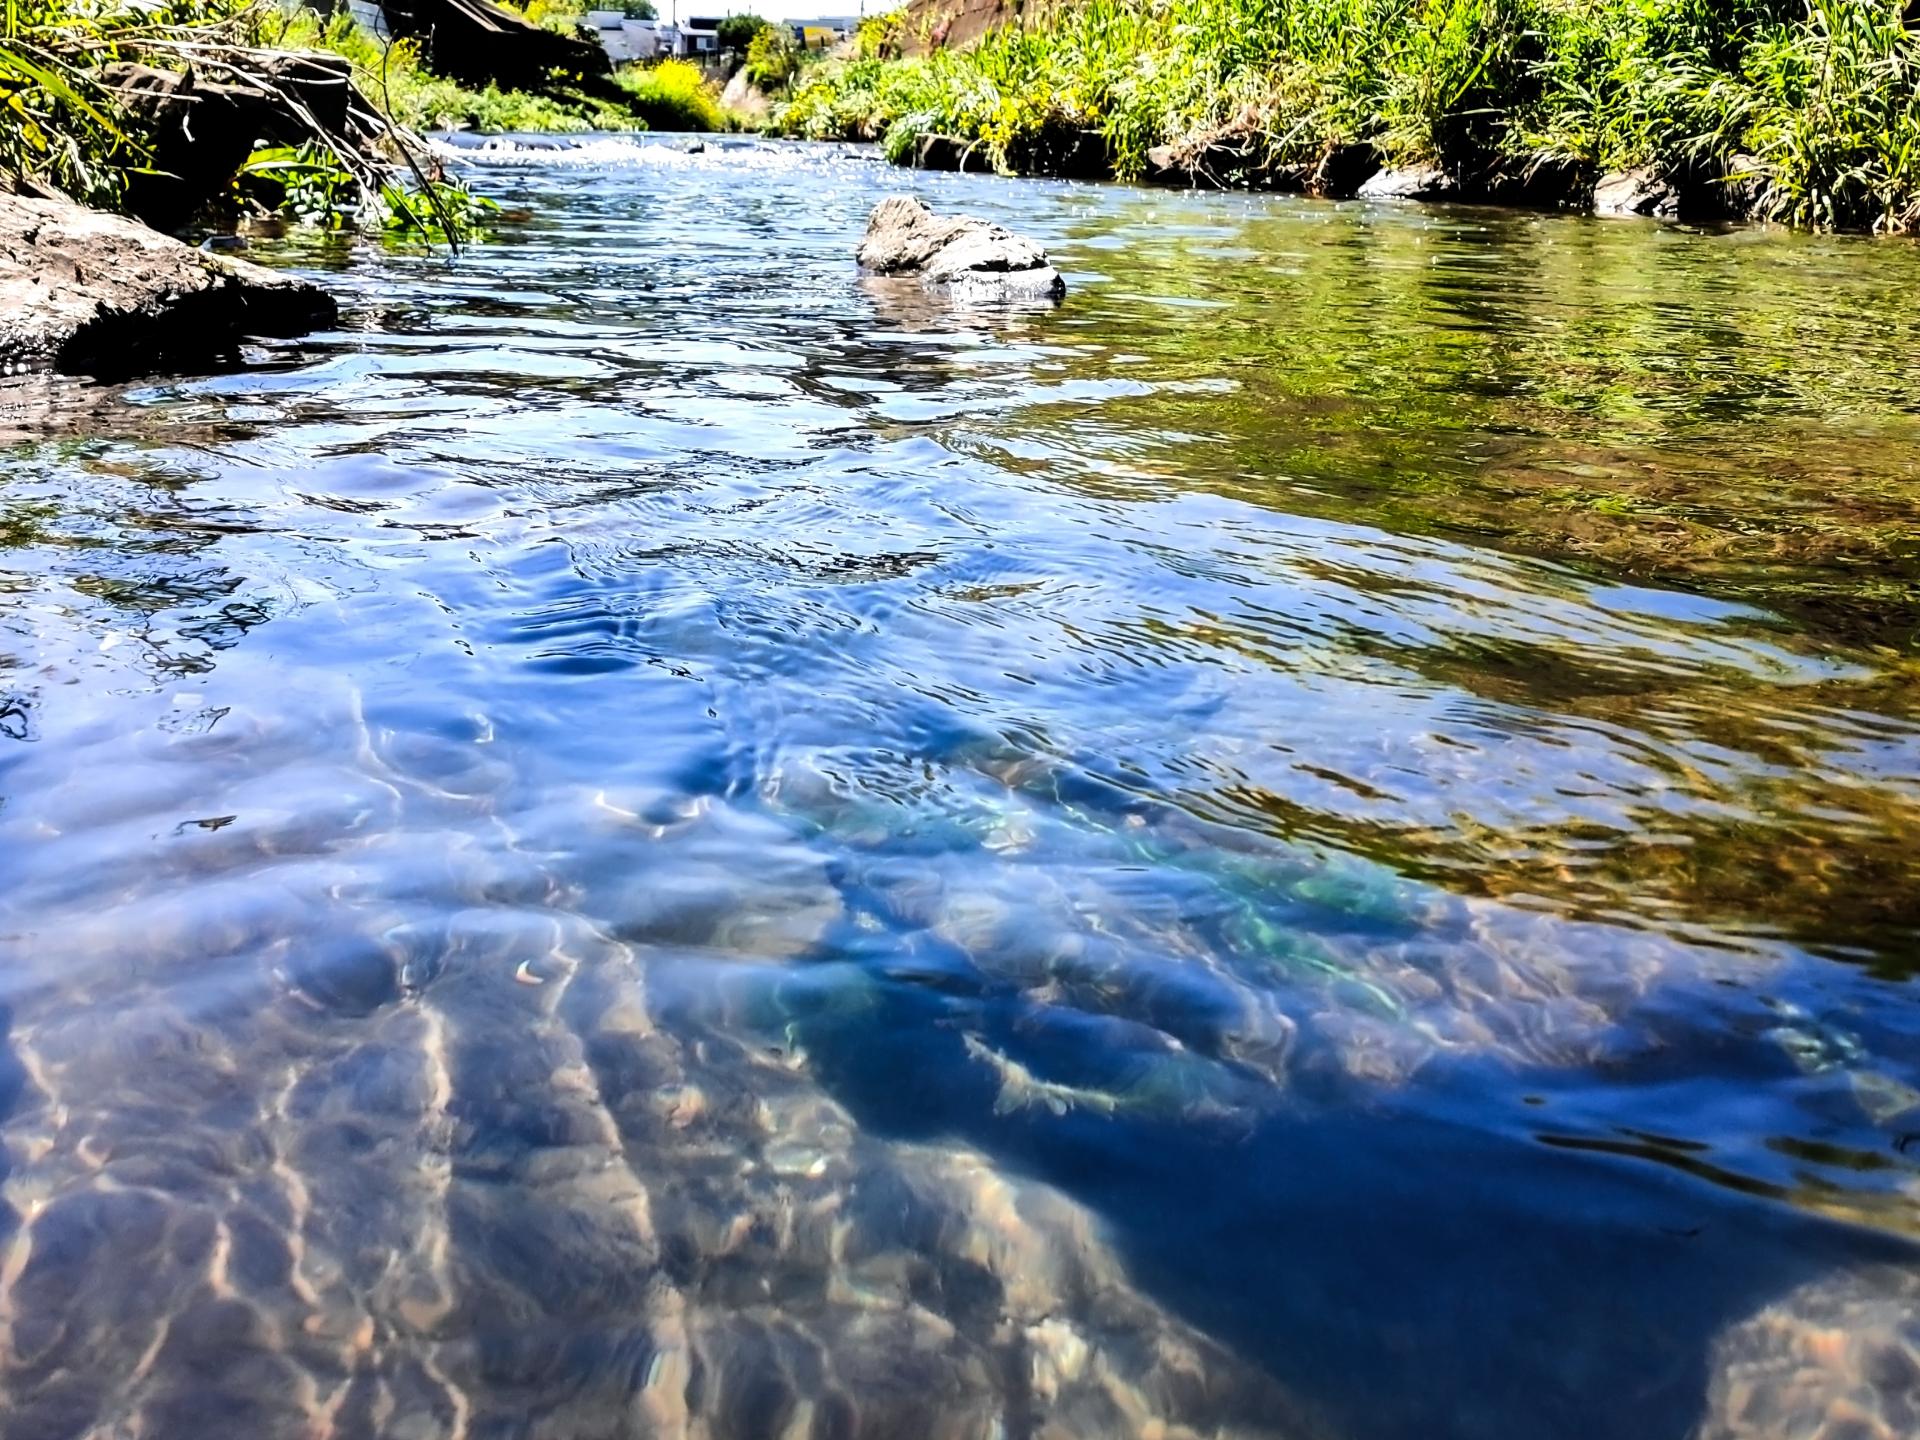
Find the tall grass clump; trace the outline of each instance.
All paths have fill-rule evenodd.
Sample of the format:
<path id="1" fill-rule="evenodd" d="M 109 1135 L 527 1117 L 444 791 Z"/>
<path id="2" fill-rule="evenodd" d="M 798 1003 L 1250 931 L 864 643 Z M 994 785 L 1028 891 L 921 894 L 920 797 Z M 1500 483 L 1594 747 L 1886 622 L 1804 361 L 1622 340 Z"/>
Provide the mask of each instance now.
<path id="1" fill-rule="evenodd" d="M 303 6 L 291 9 L 263 8 L 259 41 L 276 49 L 328 51 L 350 62 L 356 86 L 397 123 L 414 130 L 446 129 L 472 123 L 478 95 L 453 81 L 431 74 L 423 65 L 417 41 L 409 39 L 383 40 L 361 28 L 344 8 L 325 18 Z"/>
<path id="2" fill-rule="evenodd" d="M 717 132 L 728 129 L 726 117 L 699 67 L 684 60 L 666 59 L 652 65 L 623 70 L 617 81 L 627 97 L 625 104 L 644 128 L 673 131 Z"/>
<path id="3" fill-rule="evenodd" d="M 257 150 L 238 170 L 218 204 L 242 212 L 268 205 L 293 218 L 331 225 L 351 224 L 452 240 L 478 223 L 489 206 L 443 175 L 411 128 L 434 109 L 423 80 L 417 98 L 406 87 L 419 77 L 410 50 L 396 45 L 390 52 L 354 30 L 343 16 L 331 22 L 263 0 L 6 0 L 0 31 L 0 178 L 28 188 L 47 188 L 102 208 L 138 208 L 134 182 L 166 177 L 156 166 L 153 113 L 125 86 L 142 70 L 186 72 L 275 104 L 274 127 L 301 137 Z M 297 85 L 281 85 L 283 52 L 334 49 L 352 62 L 354 77 L 381 115 L 358 105 L 345 123 L 324 121 L 301 100 Z M 395 108 L 384 102 L 390 93 L 418 101 Z"/>
<path id="4" fill-rule="evenodd" d="M 1729 209 L 1816 227 L 1920 228 L 1920 6 L 1898 0 L 1063 0 L 958 51 L 827 61 L 802 72 L 773 125 L 788 135 L 885 140 L 890 157 L 908 159 L 920 134 L 952 135 L 1010 173 L 1041 170 L 1094 144 L 1113 174 L 1139 176 L 1160 146 L 1189 159 L 1226 147 L 1250 160 L 1249 172 L 1298 180 L 1343 155 L 1373 164 L 1438 166 L 1468 192 L 1511 193 L 1550 173 L 1568 200 L 1608 171 L 1641 171 Z"/>
<path id="5" fill-rule="evenodd" d="M 428 184 L 412 132 L 465 126 L 485 131 L 724 130 L 727 120 L 697 67 L 676 60 L 626 72 L 615 85 L 569 88 L 557 82 L 539 93 L 464 86 L 429 72 L 413 40 L 383 41 L 361 29 L 343 9 L 328 16 L 277 0 L 0 0 L 0 176 L 51 188 L 110 209 L 126 197 L 130 180 L 150 167 L 150 148 L 138 110 L 117 87 L 112 67 L 123 62 L 274 89 L 268 73 L 278 52 L 325 51 L 349 61 L 355 86 L 384 116 L 389 129 L 380 155 L 362 156 L 315 130 L 311 149 L 277 147 L 250 172 L 240 194 L 250 203 L 285 194 L 290 213 L 336 217 L 352 209 L 350 197 L 382 224 L 406 192 L 383 172 L 392 169 L 418 190 Z M 533 0 L 526 13 L 563 29 L 580 13 L 578 0 Z M 464 209 L 464 196 L 448 195 L 455 209 Z"/>
<path id="6" fill-rule="evenodd" d="M 1920 28 L 1894 5 L 1863 0 L 1812 0 L 1806 22 L 1768 35 L 1746 53 L 1739 78 L 1708 87 L 1709 109 L 1750 160 L 1743 173 L 1760 190 L 1756 208 L 1771 218 L 1824 227 L 1870 226 L 1906 232 L 1920 227 Z"/>
<path id="7" fill-rule="evenodd" d="M 102 81 L 103 68 L 120 60 L 177 69 L 184 56 L 211 48 L 244 44 L 250 37 L 249 10 L 243 0 L 175 0 L 171 3 L 85 5 L 69 0 L 6 0 L 0 31 L 0 172 L 51 186 L 86 201 L 111 205 L 124 187 L 127 171 L 140 162 L 140 137 L 126 123 L 116 96 Z"/>
<path id="8" fill-rule="evenodd" d="M 344 10 L 324 19 L 303 8 L 283 15 L 274 42 L 288 48 L 326 49 L 351 61 L 361 91 L 388 109 L 395 121 L 417 130 L 468 128 L 484 133 L 572 133 L 645 130 L 649 128 L 725 129 L 718 106 L 684 103 L 678 96 L 702 89 L 698 70 L 681 62 L 665 62 L 657 69 L 677 68 L 657 79 L 657 70 L 625 72 L 620 78 L 622 94 L 597 88 L 593 93 L 558 83 L 544 91 L 504 90 L 494 83 L 475 90 L 427 71 L 415 40 L 380 40 L 356 24 Z M 549 22 L 569 12 L 545 12 Z"/>

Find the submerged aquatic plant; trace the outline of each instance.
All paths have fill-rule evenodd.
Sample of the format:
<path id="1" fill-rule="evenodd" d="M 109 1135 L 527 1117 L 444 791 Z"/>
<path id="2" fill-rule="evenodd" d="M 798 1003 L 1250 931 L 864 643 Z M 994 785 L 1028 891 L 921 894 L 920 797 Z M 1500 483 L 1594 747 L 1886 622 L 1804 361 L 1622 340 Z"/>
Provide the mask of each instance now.
<path id="1" fill-rule="evenodd" d="M 1058 1117 L 1080 1109 L 1110 1116 L 1120 1109 L 1119 1098 L 1106 1092 L 1043 1079 L 1019 1062 L 989 1046 L 976 1036 L 966 1035 L 964 1041 L 967 1056 L 989 1067 L 998 1079 L 999 1088 L 993 1108 L 994 1114 L 1001 1115 L 1028 1110 L 1044 1110 Z"/>

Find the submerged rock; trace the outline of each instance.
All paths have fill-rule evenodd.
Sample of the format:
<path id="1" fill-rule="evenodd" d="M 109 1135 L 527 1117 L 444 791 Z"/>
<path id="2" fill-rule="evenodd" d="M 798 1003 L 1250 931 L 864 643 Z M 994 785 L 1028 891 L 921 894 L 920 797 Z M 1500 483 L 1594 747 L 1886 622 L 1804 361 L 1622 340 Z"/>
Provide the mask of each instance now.
<path id="1" fill-rule="evenodd" d="M 1432 166 L 1383 169 L 1359 185 L 1354 193 L 1361 199 L 1388 199 L 1427 200 L 1451 197 L 1457 189 L 1453 181 L 1444 171 Z"/>
<path id="2" fill-rule="evenodd" d="M 1065 283 L 1040 246 L 995 224 L 969 216 L 938 216 L 922 202 L 912 197 L 894 196 L 880 202 L 870 216 L 867 232 L 857 252 L 862 269 L 884 275 L 918 275 L 926 285 L 945 287 L 965 298 L 1020 300 L 1052 300 L 1064 294 Z"/>
<path id="3" fill-rule="evenodd" d="M 1890 1440 L 1915 1434 L 1920 1421 L 1920 1280 L 1907 1267 L 1878 1266 L 1813 1280 L 1723 1333 L 1713 1346 L 1705 1415 L 1696 1433 L 1700 1440 L 1755 1440 L 1784 1435 L 1821 1437 L 1825 1440 Z"/>
<path id="4" fill-rule="evenodd" d="M 1680 196 L 1676 188 L 1646 168 L 1604 175 L 1595 186 L 1592 207 L 1594 215 L 1606 217 L 1639 217 L 1676 218 L 1680 211 Z"/>
<path id="5" fill-rule="evenodd" d="M 287 978 L 308 1003 L 341 1016 L 364 1017 L 402 998 L 402 970 L 391 951 L 360 936 L 348 935 L 296 946 L 286 961 Z"/>
<path id="6" fill-rule="evenodd" d="M 333 300 L 313 285 L 240 261 L 201 252 L 132 221 L 61 201 L 0 194 L 0 374 L 47 370 L 125 375 L 159 368 L 174 361 L 223 353 L 244 336 L 291 336 L 331 322 L 336 312 Z"/>

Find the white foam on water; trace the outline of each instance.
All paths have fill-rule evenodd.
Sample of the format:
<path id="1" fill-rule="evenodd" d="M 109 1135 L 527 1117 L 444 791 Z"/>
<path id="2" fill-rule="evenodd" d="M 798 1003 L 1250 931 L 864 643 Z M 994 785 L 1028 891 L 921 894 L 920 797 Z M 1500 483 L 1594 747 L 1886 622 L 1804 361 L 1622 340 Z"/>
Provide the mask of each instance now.
<path id="1" fill-rule="evenodd" d="M 490 167 L 552 167 L 585 168 L 644 167 L 687 170 L 714 167 L 789 170 L 817 166 L 823 158 L 836 162 L 847 157 L 836 147 L 813 146 L 806 154 L 794 148 L 753 143 L 724 145 L 706 141 L 701 149 L 689 151 L 684 140 L 640 139 L 621 136 L 600 136 L 575 140 L 530 142 L 503 136 L 487 137 L 476 144 L 460 145 L 437 139 L 428 141 L 434 157 L 446 163 Z"/>
<path id="2" fill-rule="evenodd" d="M 623 138 L 605 137 L 566 144 L 528 144 L 506 137 L 490 137 L 475 145 L 456 145 L 440 140 L 429 141 L 434 156 L 445 162 L 493 166 L 526 165 L 604 166 L 611 165 L 685 165 L 697 158 L 669 145 L 658 142 L 643 143 Z"/>

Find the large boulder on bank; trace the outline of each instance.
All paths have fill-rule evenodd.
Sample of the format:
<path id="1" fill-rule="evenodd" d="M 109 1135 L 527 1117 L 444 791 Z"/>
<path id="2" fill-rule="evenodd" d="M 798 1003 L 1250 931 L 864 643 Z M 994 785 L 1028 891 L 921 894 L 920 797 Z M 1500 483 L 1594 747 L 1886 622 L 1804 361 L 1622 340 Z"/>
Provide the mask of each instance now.
<path id="1" fill-rule="evenodd" d="M 335 55 L 293 52 L 248 57 L 243 68 L 203 62 L 200 69 L 166 70 L 120 61 L 101 68 L 101 79 L 135 123 L 147 146 L 146 167 L 129 173 L 122 205 L 126 212 L 164 232 L 182 229 L 207 205 L 228 191 L 236 174 L 259 142 L 293 146 L 316 140 L 339 150 L 373 153 L 385 129 L 384 121 L 353 85 L 350 63 Z"/>
<path id="2" fill-rule="evenodd" d="M 1619 218 L 1634 217 L 1676 218 L 1680 212 L 1680 195 L 1677 188 L 1648 169 L 1604 174 L 1595 186 L 1592 204 L 1593 213 L 1598 216 Z"/>
<path id="3" fill-rule="evenodd" d="M 966 299 L 1049 300 L 1064 295 L 1065 283 L 1040 246 L 993 223 L 969 216 L 939 216 L 917 198 L 897 196 L 882 201 L 871 213 L 866 233 L 858 251 L 858 262 L 867 271 L 884 275 L 917 275 L 927 286 L 945 288 Z"/>
<path id="4" fill-rule="evenodd" d="M 1449 175 L 1437 167 L 1424 165 L 1380 170 L 1358 186 L 1353 194 L 1362 199 L 1427 200 L 1451 198 L 1456 194 L 1457 187 Z"/>
<path id="5" fill-rule="evenodd" d="M 0 194 L 0 375 L 45 370 L 122 376 L 150 371 L 231 351 L 242 336 L 292 336 L 332 322 L 337 309 L 328 294 L 305 282 L 252 265 L 201 252 L 125 218 L 104 214 L 64 201 Z"/>
<path id="6" fill-rule="evenodd" d="M 1315 158 L 1290 157 L 1274 150 L 1257 117 L 1242 117 L 1216 130 L 1189 136 L 1177 143 L 1152 147 L 1146 153 L 1148 182 L 1220 189 L 1237 188 L 1307 194 L 1322 198 L 1349 199 L 1380 169 L 1377 151 L 1369 144 L 1330 145 Z"/>
<path id="7" fill-rule="evenodd" d="M 1147 167 L 1146 178 L 1153 183 L 1212 189 L 1240 188 L 1297 191 L 1302 189 L 1295 166 L 1274 166 L 1259 134 L 1236 125 L 1188 137 L 1178 142 L 1152 147 L 1146 153 Z M 1275 184 L 1275 168 L 1281 172 Z"/>

